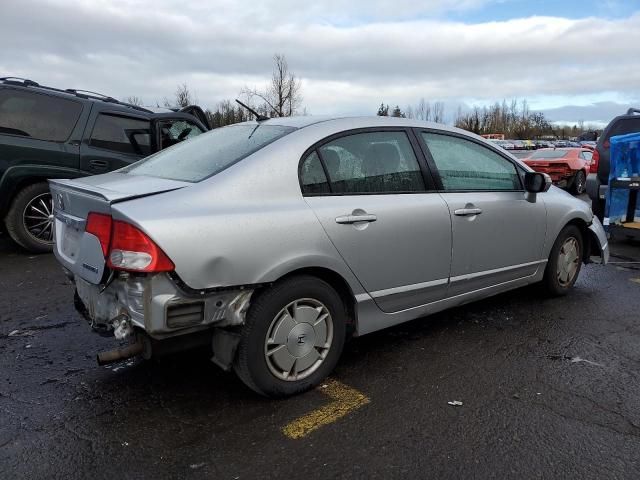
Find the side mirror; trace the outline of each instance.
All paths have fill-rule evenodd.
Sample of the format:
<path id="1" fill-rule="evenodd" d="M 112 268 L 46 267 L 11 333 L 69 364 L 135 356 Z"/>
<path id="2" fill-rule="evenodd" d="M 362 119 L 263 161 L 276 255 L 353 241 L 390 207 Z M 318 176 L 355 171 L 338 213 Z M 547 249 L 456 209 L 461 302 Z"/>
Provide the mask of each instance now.
<path id="1" fill-rule="evenodd" d="M 536 172 L 526 172 L 524 181 L 525 185 L 525 191 L 532 193 L 540 193 L 548 191 L 551 186 L 552 182 L 550 176 L 544 173 Z"/>

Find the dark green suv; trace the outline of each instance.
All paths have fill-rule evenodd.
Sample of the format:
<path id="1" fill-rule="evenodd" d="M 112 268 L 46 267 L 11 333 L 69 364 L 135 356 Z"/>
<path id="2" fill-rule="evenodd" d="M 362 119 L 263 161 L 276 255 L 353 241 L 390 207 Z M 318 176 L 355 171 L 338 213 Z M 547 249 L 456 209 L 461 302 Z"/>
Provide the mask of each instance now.
<path id="1" fill-rule="evenodd" d="M 42 86 L 31 80 L 12 78 L 0 78 L 0 220 L 0 230 L 4 229 L 20 245 L 31 252 L 46 252 L 51 250 L 53 242 L 53 222 L 51 200 L 47 178 L 71 178 L 108 172 L 130 164 L 154 152 L 205 132 L 209 129 L 206 116 L 200 107 L 191 106 L 180 109 L 152 109 L 120 102 L 110 97 L 91 92 L 69 89 L 63 90 Z"/>

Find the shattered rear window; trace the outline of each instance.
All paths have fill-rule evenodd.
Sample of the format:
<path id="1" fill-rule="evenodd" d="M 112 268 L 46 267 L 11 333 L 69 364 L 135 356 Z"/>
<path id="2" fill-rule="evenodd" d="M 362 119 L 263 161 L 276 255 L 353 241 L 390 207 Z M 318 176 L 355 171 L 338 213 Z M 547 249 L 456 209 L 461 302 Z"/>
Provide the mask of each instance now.
<path id="1" fill-rule="evenodd" d="M 565 157 L 569 152 L 568 150 L 555 149 L 557 150 L 539 150 L 532 154 L 528 159 L 557 159 Z"/>
<path id="2" fill-rule="evenodd" d="M 152 176 L 174 180 L 192 182 L 198 182 L 214 175 L 263 148 L 269 144 L 295 130 L 295 128 L 283 126 L 254 124 L 239 124 L 216 129 L 161 151 L 119 171 L 126 174 Z"/>

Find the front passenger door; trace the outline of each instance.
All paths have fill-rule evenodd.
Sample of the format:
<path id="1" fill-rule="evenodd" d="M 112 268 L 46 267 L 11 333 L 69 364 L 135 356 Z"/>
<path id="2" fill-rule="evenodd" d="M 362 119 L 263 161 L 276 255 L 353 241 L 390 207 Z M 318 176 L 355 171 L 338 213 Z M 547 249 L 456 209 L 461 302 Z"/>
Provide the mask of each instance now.
<path id="1" fill-rule="evenodd" d="M 431 167 L 438 175 L 442 196 L 448 205 L 451 217 L 453 238 L 451 276 L 448 296 L 454 296 L 534 275 L 539 268 L 544 268 L 545 259 L 541 259 L 546 233 L 546 209 L 540 194 L 535 202 L 525 192 L 522 184 L 521 171 L 514 162 L 479 142 L 457 135 L 423 131 L 419 134 L 427 151 Z"/>

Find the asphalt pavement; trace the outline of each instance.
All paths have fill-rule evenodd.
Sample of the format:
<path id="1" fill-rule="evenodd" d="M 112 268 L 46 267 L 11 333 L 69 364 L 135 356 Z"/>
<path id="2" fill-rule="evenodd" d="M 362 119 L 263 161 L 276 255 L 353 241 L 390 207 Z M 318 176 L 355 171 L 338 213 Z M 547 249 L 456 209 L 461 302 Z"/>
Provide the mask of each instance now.
<path id="1" fill-rule="evenodd" d="M 28 255 L 0 236 L 0 479 L 212 478 L 217 479 L 283 478 L 580 478 L 640 478 L 640 264 L 640 244 L 614 245 L 614 252 L 625 251 L 611 266 L 585 265 L 573 293 L 563 298 L 548 299 L 535 288 L 525 288 L 350 341 L 328 386 L 281 402 L 261 398 L 210 363 L 206 351 L 167 357 L 158 362 L 136 360 L 105 367 L 95 365 L 95 352 L 113 347 L 113 341 L 93 334 L 73 309 L 73 290 L 52 255 Z M 297 437 L 287 434 L 289 425 L 309 415 L 321 416 L 319 427 Z M 336 385 L 356 401 L 341 411 L 332 386 Z"/>

